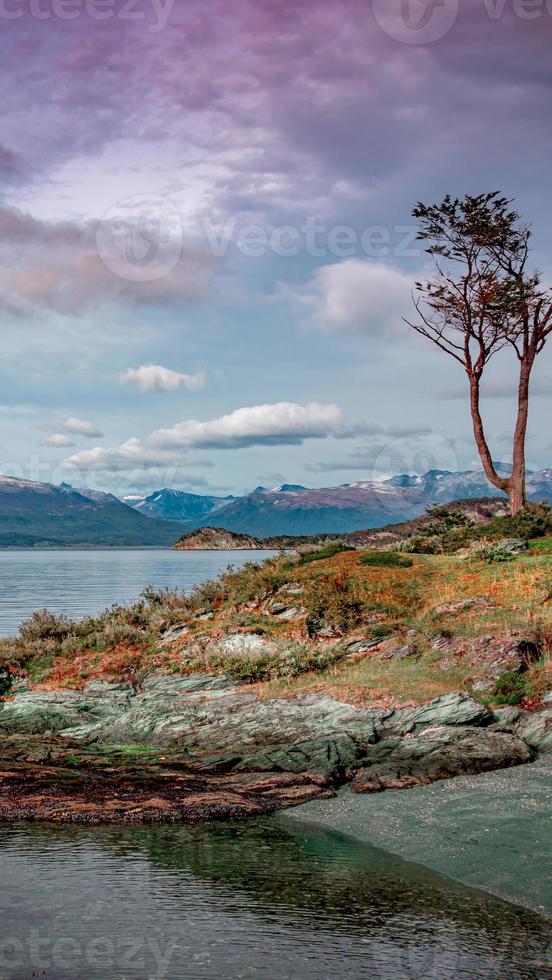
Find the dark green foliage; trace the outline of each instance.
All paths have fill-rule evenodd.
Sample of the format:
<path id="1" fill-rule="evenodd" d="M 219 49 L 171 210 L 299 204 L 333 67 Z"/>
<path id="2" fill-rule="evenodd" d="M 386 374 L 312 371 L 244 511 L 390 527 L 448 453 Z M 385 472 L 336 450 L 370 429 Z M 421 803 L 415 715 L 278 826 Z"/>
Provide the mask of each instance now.
<path id="1" fill-rule="evenodd" d="M 532 694 L 532 688 L 526 676 L 515 671 L 508 671 L 499 678 L 494 687 L 492 693 L 494 700 L 497 705 L 517 705 L 525 697 L 530 697 Z"/>
<path id="2" fill-rule="evenodd" d="M 413 560 L 403 554 L 393 551 L 369 551 L 360 557 L 360 563 L 364 565 L 382 567 L 400 567 L 404 568 L 413 566 Z"/>
<path id="3" fill-rule="evenodd" d="M 515 517 L 509 516 L 496 518 L 486 525 L 471 526 L 446 533 L 441 539 L 442 550 L 446 553 L 453 553 L 478 541 L 496 542 L 506 538 L 520 538 L 527 541 L 531 539 L 544 537 L 552 533 L 552 508 L 547 504 L 533 505 L 518 513 Z"/>
<path id="4" fill-rule="evenodd" d="M 298 562 L 300 566 L 308 564 L 312 562 L 330 558 L 340 553 L 351 551 L 351 547 L 342 541 L 336 540 L 328 543 L 321 548 L 305 552 L 300 555 Z"/>

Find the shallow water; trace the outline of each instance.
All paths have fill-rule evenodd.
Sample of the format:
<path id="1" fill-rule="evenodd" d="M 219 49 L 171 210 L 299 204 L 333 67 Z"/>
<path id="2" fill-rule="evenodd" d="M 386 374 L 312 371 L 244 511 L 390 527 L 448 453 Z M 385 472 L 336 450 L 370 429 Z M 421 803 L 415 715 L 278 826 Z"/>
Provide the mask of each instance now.
<path id="1" fill-rule="evenodd" d="M 390 790 L 380 794 L 355 794 L 345 787 L 335 800 L 310 802 L 289 812 L 290 818 L 312 821 L 328 829 L 351 835 L 412 861 L 420 862 L 436 871 L 552 917 L 552 824 L 550 814 L 552 777 L 552 756 L 544 755 L 532 764 L 475 775 L 467 775 L 404 791 Z"/>
<path id="2" fill-rule="evenodd" d="M 451 978 L 534 978 L 547 976 L 548 932 L 545 922 L 534 914 L 496 900 L 341 835 L 274 817 L 250 823 L 126 829 L 0 826 L 0 978 L 44 977 L 57 980 L 97 978 L 287 978 L 412 978 L 440 980 Z"/>
<path id="3" fill-rule="evenodd" d="M 16 633 L 21 620 L 40 607 L 77 618 L 97 613 L 113 604 L 134 601 L 145 586 L 177 588 L 190 591 L 195 584 L 214 578 L 230 564 L 240 566 L 249 561 L 259 561 L 273 553 L 260 551 L 212 552 L 174 552 L 167 549 L 43 550 L 0 550 L 0 637 Z"/>

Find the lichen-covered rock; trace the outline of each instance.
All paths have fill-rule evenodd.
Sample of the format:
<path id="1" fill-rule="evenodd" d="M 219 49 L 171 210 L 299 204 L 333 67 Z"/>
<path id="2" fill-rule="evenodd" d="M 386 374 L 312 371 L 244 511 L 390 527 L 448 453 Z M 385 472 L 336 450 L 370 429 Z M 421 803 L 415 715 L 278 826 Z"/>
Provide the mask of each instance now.
<path id="1" fill-rule="evenodd" d="M 170 629 L 166 630 L 158 642 L 158 646 L 163 646 L 168 645 L 177 640 L 182 638 L 190 633 L 190 627 L 186 624 L 174 624 Z"/>
<path id="2" fill-rule="evenodd" d="M 240 633 L 230 633 L 218 640 L 215 645 L 215 649 L 218 653 L 234 656 L 245 656 L 250 659 L 265 656 L 274 653 L 277 648 L 275 643 L 262 636 L 256 634 Z"/>
<path id="3" fill-rule="evenodd" d="M 0 731 L 33 734 L 56 732 L 76 726 L 95 724 L 115 717 L 123 713 L 130 705 L 133 693 L 132 687 L 121 684 L 109 684 L 102 682 L 91 682 L 81 691 L 62 690 L 52 691 L 29 690 L 18 693 L 0 708 Z"/>
<path id="4" fill-rule="evenodd" d="M 365 762 L 352 781 L 352 789 L 356 792 L 378 792 L 385 789 L 408 788 L 463 774 L 471 774 L 509 767 L 531 761 L 535 754 L 523 740 L 509 733 L 467 728 L 452 729 L 445 725 L 424 730 L 409 738 L 387 738 L 369 748 Z"/>
<path id="5" fill-rule="evenodd" d="M 431 726 L 485 726 L 493 723 L 494 715 L 478 702 L 466 695 L 458 692 L 444 695 L 418 707 L 397 709 L 387 716 L 383 724 L 383 731 L 402 735 Z"/>
<path id="6" fill-rule="evenodd" d="M 341 735 L 333 738 L 321 739 L 272 747 L 242 760 L 235 767 L 235 771 L 262 771 L 319 774 L 330 783 L 337 784 L 344 781 L 347 773 L 355 769 L 366 756 L 368 740 L 364 743 L 347 735 Z"/>
<path id="7" fill-rule="evenodd" d="M 512 730 L 530 746 L 541 754 L 552 752 L 552 706 L 533 712 L 527 712 L 517 708 L 505 709 L 495 712 L 500 724 Z M 508 711 L 513 712 L 509 716 L 504 713 Z"/>

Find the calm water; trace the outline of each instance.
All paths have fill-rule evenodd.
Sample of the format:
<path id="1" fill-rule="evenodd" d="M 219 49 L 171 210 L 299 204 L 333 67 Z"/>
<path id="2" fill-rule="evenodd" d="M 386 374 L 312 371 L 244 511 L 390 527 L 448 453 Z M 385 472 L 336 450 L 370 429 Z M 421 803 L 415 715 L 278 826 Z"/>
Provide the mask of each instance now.
<path id="1" fill-rule="evenodd" d="M 342 836 L 276 817 L 240 825 L 121 829 L 97 828 L 0 827 L 2 886 L 0 890 L 0 977 L 15 980 L 32 977 L 66 980 L 97 978 L 266 978 L 270 980 L 298 980 L 302 978 L 384 978 L 388 980 L 446 980 L 538 978 L 549 976 L 548 925 L 534 914 L 467 889 L 437 875 Z"/>
<path id="2" fill-rule="evenodd" d="M 38 608 L 46 608 L 78 618 L 88 614 L 94 614 L 113 604 L 134 601 L 146 585 L 158 587 L 175 587 L 188 591 L 196 584 L 215 577 L 230 564 L 238 566 L 250 561 L 259 561 L 273 552 L 173 552 L 167 549 L 105 550 L 0 550 L 0 637 L 16 633 L 21 620 Z"/>

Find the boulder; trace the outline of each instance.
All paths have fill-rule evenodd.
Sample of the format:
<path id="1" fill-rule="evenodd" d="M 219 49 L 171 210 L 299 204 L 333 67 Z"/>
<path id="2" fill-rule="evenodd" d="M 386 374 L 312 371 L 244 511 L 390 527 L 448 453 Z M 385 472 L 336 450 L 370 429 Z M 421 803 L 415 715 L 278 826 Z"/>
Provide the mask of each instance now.
<path id="1" fill-rule="evenodd" d="M 17 694 L 0 708 L 0 732 L 13 733 L 39 734 L 57 732 L 76 726 L 85 725 L 89 726 L 112 719 L 127 710 L 130 705 L 133 692 L 130 686 L 119 684 L 110 684 L 103 682 L 94 682 L 87 685 L 83 691 L 62 690 L 52 691 L 39 691 L 35 690 L 23 691 Z"/>
<path id="2" fill-rule="evenodd" d="M 443 603 L 435 607 L 433 611 L 437 615 L 462 613 L 462 612 L 477 608 L 484 608 L 491 605 L 491 601 L 489 597 L 484 595 L 478 595 Z"/>
<path id="3" fill-rule="evenodd" d="M 234 656 L 242 656 L 252 659 L 258 658 L 275 653 L 277 648 L 275 643 L 257 634 L 237 633 L 229 633 L 216 642 L 215 648 L 220 654 Z"/>
<path id="4" fill-rule="evenodd" d="M 269 748 L 259 753 L 246 757 L 235 767 L 235 771 L 262 771 L 318 774 L 326 781 L 336 785 L 344 781 L 347 773 L 357 768 L 361 760 L 366 759 L 366 747 L 368 743 L 363 743 L 346 734 L 332 738 L 320 739 Z"/>
<path id="5" fill-rule="evenodd" d="M 411 738 L 388 738 L 368 748 L 366 761 L 354 777 L 351 788 L 358 793 L 378 792 L 387 789 L 399 789 L 428 784 L 435 781 L 465 774 L 472 774 L 509 767 L 532 761 L 534 753 L 528 745 L 518 737 L 509 733 L 469 728 L 452 728 L 448 726 L 439 726 L 423 730 Z"/>
<path id="6" fill-rule="evenodd" d="M 286 605 L 282 603 L 275 602 L 271 604 L 270 609 L 271 614 L 276 618 L 283 621 L 293 621 L 298 619 L 305 615 L 306 610 L 302 607 L 295 605 Z"/>
<path id="7" fill-rule="evenodd" d="M 528 543 L 526 540 L 519 538 L 508 538 L 498 541 L 494 546 L 494 550 L 506 556 L 512 556 L 512 557 L 526 553 L 528 550 Z"/>
<path id="8" fill-rule="evenodd" d="M 464 654 L 469 660 L 470 667 L 496 680 L 505 672 L 512 671 L 522 673 L 539 660 L 541 653 L 538 645 L 531 637 L 483 635 L 471 641 L 464 648 Z"/>

